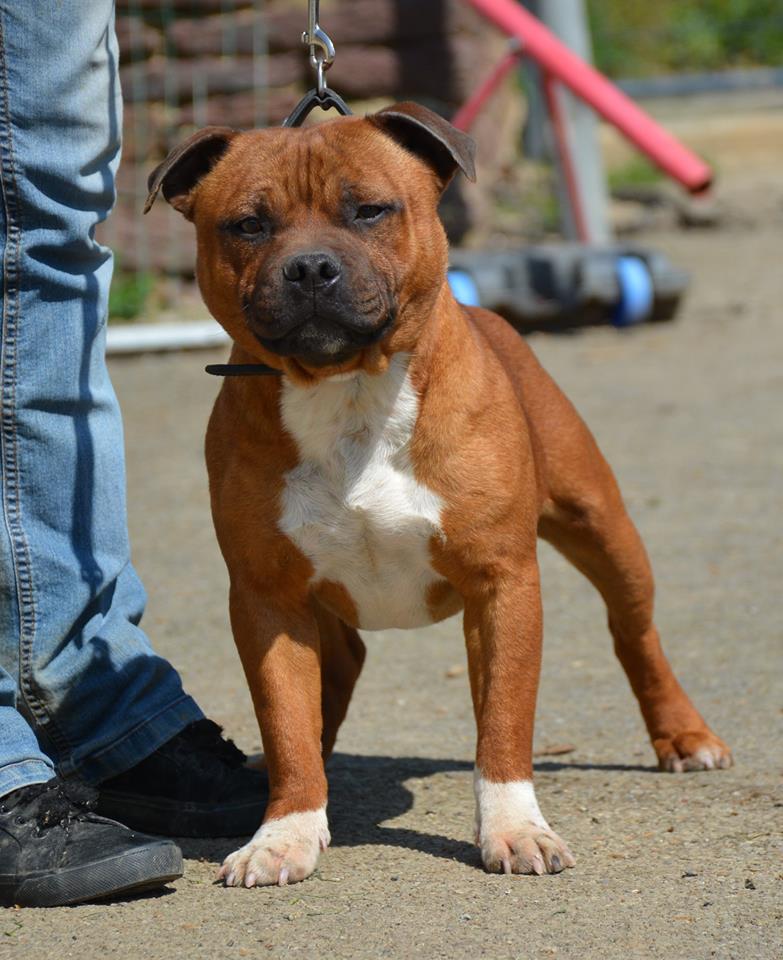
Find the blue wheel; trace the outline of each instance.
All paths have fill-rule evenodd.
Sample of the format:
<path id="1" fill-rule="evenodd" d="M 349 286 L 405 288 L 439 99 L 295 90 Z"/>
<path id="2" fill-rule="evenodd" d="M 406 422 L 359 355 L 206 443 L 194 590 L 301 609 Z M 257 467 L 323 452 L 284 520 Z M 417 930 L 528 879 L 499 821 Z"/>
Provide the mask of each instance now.
<path id="1" fill-rule="evenodd" d="M 612 323 L 617 327 L 628 327 L 649 319 L 652 314 L 654 305 L 654 289 L 651 275 L 644 261 L 636 256 L 626 255 L 616 258 L 616 268 L 619 291 L 619 298 L 612 315 Z"/>
<path id="2" fill-rule="evenodd" d="M 449 269 L 448 274 L 448 280 L 452 293 L 457 301 L 462 304 L 468 306 L 480 306 L 480 295 L 476 284 L 471 275 L 467 271 L 456 269 Z"/>

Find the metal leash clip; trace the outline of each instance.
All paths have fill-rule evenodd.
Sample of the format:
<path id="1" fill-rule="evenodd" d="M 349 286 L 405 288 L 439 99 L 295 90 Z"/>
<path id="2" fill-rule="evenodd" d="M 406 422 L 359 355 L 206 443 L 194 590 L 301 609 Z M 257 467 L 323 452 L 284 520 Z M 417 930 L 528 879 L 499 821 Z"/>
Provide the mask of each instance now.
<path id="1" fill-rule="evenodd" d="M 333 63 L 335 58 L 335 48 L 333 42 L 319 24 L 319 0 L 309 0 L 309 10 L 308 29 L 302 35 L 302 43 L 310 48 L 310 63 L 316 72 L 318 96 L 324 97 L 326 90 L 325 73 Z"/>
<path id="2" fill-rule="evenodd" d="M 335 60 L 335 48 L 331 39 L 321 27 L 319 23 L 319 0 L 309 0 L 308 21 L 308 28 L 302 35 L 302 43 L 310 48 L 310 62 L 316 74 L 316 86 L 307 93 L 283 122 L 283 127 L 297 127 L 301 125 L 312 110 L 318 107 L 326 111 L 333 109 L 344 116 L 353 114 L 351 110 L 339 95 L 329 88 L 326 82 L 326 73 Z"/>

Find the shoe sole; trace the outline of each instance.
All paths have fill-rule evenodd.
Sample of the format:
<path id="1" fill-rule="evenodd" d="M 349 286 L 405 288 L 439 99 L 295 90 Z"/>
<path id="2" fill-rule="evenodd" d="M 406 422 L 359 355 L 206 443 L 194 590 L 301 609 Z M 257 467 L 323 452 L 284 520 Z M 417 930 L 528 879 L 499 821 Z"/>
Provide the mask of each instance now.
<path id="1" fill-rule="evenodd" d="M 60 870 L 21 881 L 4 879 L 0 880 L 0 903 L 5 906 L 46 907 L 70 905 L 155 889 L 183 876 L 183 863 L 181 851 L 172 842 L 160 842 L 114 857 L 73 868 Z"/>
<path id="2" fill-rule="evenodd" d="M 119 822 L 134 830 L 152 835 L 189 838 L 239 837 L 252 835 L 261 824 L 267 797 L 240 804 L 223 804 L 211 806 L 154 797 L 149 798 L 109 791 L 101 791 L 96 812 L 100 815 Z"/>

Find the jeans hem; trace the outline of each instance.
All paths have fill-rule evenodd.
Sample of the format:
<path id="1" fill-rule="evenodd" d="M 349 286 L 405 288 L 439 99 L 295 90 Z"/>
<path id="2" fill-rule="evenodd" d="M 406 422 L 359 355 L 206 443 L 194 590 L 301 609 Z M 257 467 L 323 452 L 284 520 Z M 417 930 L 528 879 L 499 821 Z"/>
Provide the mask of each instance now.
<path id="1" fill-rule="evenodd" d="M 55 777 L 55 769 L 42 760 L 38 759 L 28 759 L 9 764 L 0 768 L 0 798 L 17 789 L 35 784 L 44 783 Z"/>
<path id="2" fill-rule="evenodd" d="M 59 771 L 64 777 L 78 776 L 91 783 L 98 783 L 127 771 L 149 756 L 193 722 L 203 718 L 204 714 L 190 695 L 185 694 L 151 718 L 136 726 L 118 740 L 98 752 L 76 763 L 67 760 L 60 764 Z"/>

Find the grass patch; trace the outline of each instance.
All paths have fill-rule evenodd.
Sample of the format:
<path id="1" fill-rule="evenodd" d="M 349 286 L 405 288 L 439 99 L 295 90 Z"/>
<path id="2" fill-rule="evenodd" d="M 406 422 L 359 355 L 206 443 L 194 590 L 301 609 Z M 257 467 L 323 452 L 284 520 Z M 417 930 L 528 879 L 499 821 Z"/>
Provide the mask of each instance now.
<path id="1" fill-rule="evenodd" d="M 640 77 L 680 71 L 714 71 L 734 67 L 783 65 L 783 8 L 779 0 L 656 0 L 652 3 L 639 0 L 587 0 L 595 60 L 599 69 L 613 77 Z"/>
<path id="2" fill-rule="evenodd" d="M 666 178 L 659 168 L 642 155 L 631 159 L 621 166 L 608 172 L 608 182 L 610 190 L 657 186 Z"/>
<path id="3" fill-rule="evenodd" d="M 119 269 L 115 269 L 109 296 L 109 320 L 131 322 L 136 320 L 144 313 L 155 286 L 155 278 L 150 272 L 132 273 Z"/>

